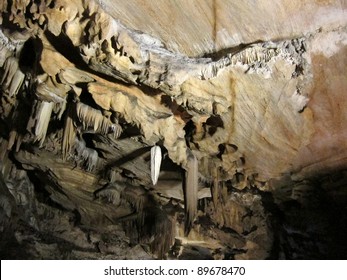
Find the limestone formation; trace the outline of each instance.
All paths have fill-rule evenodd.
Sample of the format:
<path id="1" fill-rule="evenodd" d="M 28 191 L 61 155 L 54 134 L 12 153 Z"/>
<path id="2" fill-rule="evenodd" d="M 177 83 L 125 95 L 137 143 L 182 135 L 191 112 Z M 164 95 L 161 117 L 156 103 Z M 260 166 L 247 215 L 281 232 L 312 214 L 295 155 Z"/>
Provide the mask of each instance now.
<path id="1" fill-rule="evenodd" d="M 160 172 L 160 168 L 162 159 L 162 155 L 160 147 L 155 145 L 151 149 L 151 177 L 153 185 L 156 185 L 159 177 Z"/>
<path id="2" fill-rule="evenodd" d="M 188 259 L 345 258 L 347 244 L 344 237 L 346 232 L 347 126 L 347 81 L 345 72 L 347 63 L 347 6 L 345 1 L 272 1 L 164 0 L 153 1 L 69 0 L 2 0 L 0 5 L 0 229 L 3 239 L 0 244 L 2 258 L 148 259 L 153 258 Z M 22 246 L 21 255 L 12 253 L 15 246 Z"/>

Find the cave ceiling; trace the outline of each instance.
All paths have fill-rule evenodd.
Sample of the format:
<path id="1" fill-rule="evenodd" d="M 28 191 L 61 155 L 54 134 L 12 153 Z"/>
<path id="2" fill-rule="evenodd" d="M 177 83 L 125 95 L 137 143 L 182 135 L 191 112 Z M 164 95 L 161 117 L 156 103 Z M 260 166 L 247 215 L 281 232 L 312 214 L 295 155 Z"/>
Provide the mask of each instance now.
<path id="1" fill-rule="evenodd" d="M 269 218 L 273 213 L 271 203 L 283 211 L 289 201 L 310 207 L 306 217 L 322 224 L 321 218 L 312 218 L 316 194 L 322 195 L 322 190 L 342 205 L 347 197 L 345 180 L 347 176 L 347 81 L 346 76 L 347 54 L 347 3 L 343 1 L 217 1 L 165 1 L 59 0 L 15 1 L 5 0 L 0 2 L 0 116 L 0 149 L 2 221 L 18 219 L 40 232 L 68 243 L 75 248 L 73 258 L 127 257 L 120 248 L 131 246 L 130 258 L 170 257 L 175 258 L 262 258 L 273 257 L 274 243 L 287 243 L 275 233 L 279 226 Z M 42 257 L 52 258 L 51 249 L 59 243 L 55 240 L 34 252 Z M 102 233 L 118 245 L 107 246 L 101 239 Z M 57 224 L 70 234 L 64 234 L 55 228 Z M 24 233 L 15 240 L 25 240 Z"/>

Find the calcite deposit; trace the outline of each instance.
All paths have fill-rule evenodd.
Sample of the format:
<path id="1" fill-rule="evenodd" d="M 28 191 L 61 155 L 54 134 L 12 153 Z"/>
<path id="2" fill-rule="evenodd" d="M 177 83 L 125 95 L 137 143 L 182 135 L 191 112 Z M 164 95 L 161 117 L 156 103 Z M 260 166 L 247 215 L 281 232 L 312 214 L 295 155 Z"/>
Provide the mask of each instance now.
<path id="1" fill-rule="evenodd" d="M 161 0 L 156 1 L 70 0 L 3 0 L 0 4 L 0 252 L 1 258 L 51 259 L 317 259 L 346 257 L 347 147 L 347 2 L 342 0 L 277 1 Z"/>

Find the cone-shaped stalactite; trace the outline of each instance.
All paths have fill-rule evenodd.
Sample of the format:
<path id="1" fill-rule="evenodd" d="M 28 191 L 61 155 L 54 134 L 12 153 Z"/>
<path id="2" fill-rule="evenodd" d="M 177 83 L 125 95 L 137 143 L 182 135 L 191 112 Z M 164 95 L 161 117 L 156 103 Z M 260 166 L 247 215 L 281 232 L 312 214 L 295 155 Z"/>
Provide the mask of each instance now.
<path id="1" fill-rule="evenodd" d="M 158 180 L 162 158 L 161 148 L 160 147 L 155 145 L 151 149 L 151 177 L 153 185 L 156 185 Z"/>
<path id="2" fill-rule="evenodd" d="M 198 188 L 198 162 L 197 158 L 193 155 L 191 151 L 188 151 L 188 157 L 187 166 L 185 174 L 184 186 L 185 202 L 185 212 L 186 214 L 185 229 L 186 236 L 189 232 L 197 212 Z"/>

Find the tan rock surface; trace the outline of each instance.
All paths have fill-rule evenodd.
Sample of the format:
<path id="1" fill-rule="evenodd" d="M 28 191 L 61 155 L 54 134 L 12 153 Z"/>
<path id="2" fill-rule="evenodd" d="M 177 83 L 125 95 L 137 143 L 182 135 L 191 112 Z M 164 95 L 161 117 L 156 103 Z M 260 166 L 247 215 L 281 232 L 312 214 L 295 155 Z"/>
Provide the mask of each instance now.
<path id="1" fill-rule="evenodd" d="M 346 213 L 329 228 L 326 222 L 345 206 L 347 157 L 346 104 L 347 26 L 346 1 L 205 1 L 112 1 L 108 0 L 90 1 L 79 0 L 5 1 L 0 3 L 0 98 L 0 166 L 3 176 L 0 196 L 1 222 L 6 225 L 15 215 L 40 231 L 40 217 L 46 216 L 53 224 L 63 220 L 62 227 L 83 239 L 77 247 L 89 248 L 89 253 L 76 252 L 72 257 L 90 258 L 116 252 L 120 247 L 142 244 L 152 256 L 160 258 L 309 258 L 324 251 L 330 257 L 339 256 L 338 246 L 332 241 L 341 237 L 339 230 Z M 150 149 L 155 145 L 159 146 L 163 156 L 158 186 L 151 185 Z M 109 233 L 109 226 L 117 226 L 115 245 L 84 239 L 90 230 Z M 37 248 L 27 247 L 49 258 L 47 251 L 57 248 L 40 242 Z M 317 206 L 332 204 L 338 208 L 323 211 Z M 45 234 L 58 235 L 55 229 L 46 227 Z M 9 234 L 19 242 L 23 237 L 8 230 Z M 143 251 L 133 249 L 140 259 L 147 255 Z M 75 221 L 77 228 L 66 222 L 67 217 Z M 310 243 L 307 238 L 312 232 L 316 238 Z"/>

